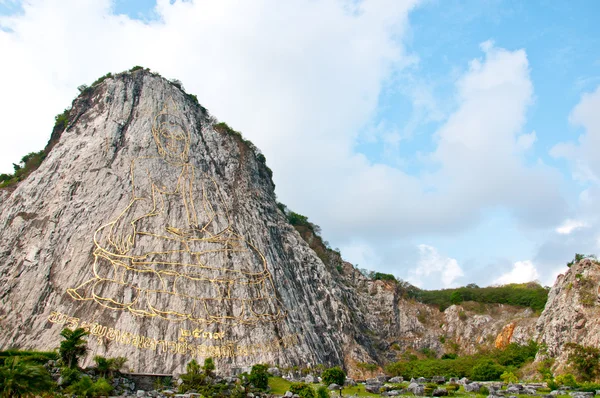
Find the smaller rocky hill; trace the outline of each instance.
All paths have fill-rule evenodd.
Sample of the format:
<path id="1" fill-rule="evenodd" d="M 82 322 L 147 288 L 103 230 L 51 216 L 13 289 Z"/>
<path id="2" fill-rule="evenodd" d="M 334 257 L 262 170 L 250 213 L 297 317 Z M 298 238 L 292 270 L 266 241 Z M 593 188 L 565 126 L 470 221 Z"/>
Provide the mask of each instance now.
<path id="1" fill-rule="evenodd" d="M 567 343 L 575 343 L 585 346 L 600 347 L 600 302 L 599 298 L 600 288 L 600 264 L 594 259 L 589 258 L 574 263 L 564 275 L 559 275 L 550 292 L 545 309 L 537 321 L 536 328 L 537 341 L 546 346 L 546 352 L 539 352 L 537 361 L 547 357 L 555 358 L 554 369 L 559 372 L 565 368 L 569 351 L 564 348 Z"/>

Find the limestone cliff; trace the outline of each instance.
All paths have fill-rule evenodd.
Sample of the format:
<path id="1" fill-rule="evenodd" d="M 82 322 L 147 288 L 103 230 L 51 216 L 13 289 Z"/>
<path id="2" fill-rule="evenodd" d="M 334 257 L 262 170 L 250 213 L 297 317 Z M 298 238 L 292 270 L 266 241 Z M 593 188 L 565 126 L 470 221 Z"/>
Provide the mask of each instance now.
<path id="1" fill-rule="evenodd" d="M 181 369 L 192 358 L 215 357 L 220 368 L 240 367 L 261 361 L 285 366 L 343 362 L 343 347 L 352 340 L 352 334 L 343 332 L 351 320 L 347 309 L 339 300 L 336 287 L 322 262 L 287 222 L 282 212 L 277 208 L 270 173 L 257 149 L 224 124 L 217 124 L 199 104 L 176 85 L 143 69 L 110 77 L 86 90 L 74 101 L 66 125 L 57 134 L 44 163 L 13 191 L 0 190 L 0 346 L 46 349 L 57 345 L 62 327 L 85 326 L 91 331 L 91 355 L 125 355 L 132 370 L 163 373 Z"/>

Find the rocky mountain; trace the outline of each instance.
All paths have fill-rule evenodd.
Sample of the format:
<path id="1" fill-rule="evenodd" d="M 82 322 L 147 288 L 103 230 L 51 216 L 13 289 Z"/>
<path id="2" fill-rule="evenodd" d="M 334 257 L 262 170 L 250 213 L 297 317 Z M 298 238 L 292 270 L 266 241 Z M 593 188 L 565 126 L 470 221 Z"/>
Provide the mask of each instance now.
<path id="1" fill-rule="evenodd" d="M 540 318 L 530 309 L 505 305 L 461 303 L 443 310 L 409 299 L 396 281 L 373 280 L 342 260 L 340 254 L 327 248 L 311 228 L 292 226 L 275 196 L 271 173 L 261 152 L 237 132 L 212 117 L 177 81 L 172 82 L 141 68 L 135 69 L 99 80 L 81 93 L 56 125 L 40 167 L 15 187 L 0 189 L 0 348 L 48 349 L 57 346 L 63 327 L 85 327 L 91 332 L 89 361 L 94 355 L 125 356 L 132 371 L 164 373 L 183 370 L 188 360 L 214 357 L 219 370 L 224 371 L 261 362 L 285 367 L 344 364 L 352 376 L 366 376 L 365 364 L 382 364 L 400 358 L 407 351 L 420 351 L 472 353 L 483 347 L 503 346 L 511 342 L 524 343 L 537 336 L 548 345 L 548 354 L 557 356 L 563 343 L 586 335 L 592 345 L 599 341 L 585 330 L 595 324 L 594 301 L 581 293 L 584 285 L 597 286 L 597 266 L 591 262 L 574 266 L 552 289 L 547 308 Z M 570 323 L 576 327 L 565 336 L 562 328 Z"/>
<path id="2" fill-rule="evenodd" d="M 55 132 L 52 147 L 42 165 L 12 191 L 3 191 L 0 197 L 0 281 L 1 347 L 44 348 L 56 346 L 62 327 L 89 327 L 93 354 L 127 356 L 129 366 L 136 371 L 165 372 L 181 369 L 192 357 L 213 356 L 221 367 L 239 367 L 262 361 L 290 366 L 311 363 L 342 363 L 342 347 L 351 337 L 343 332 L 350 319 L 322 262 L 297 234 L 277 207 L 270 172 L 257 149 L 224 124 L 219 124 L 190 96 L 173 83 L 142 69 L 103 80 L 87 89 L 74 101 L 63 129 Z"/>

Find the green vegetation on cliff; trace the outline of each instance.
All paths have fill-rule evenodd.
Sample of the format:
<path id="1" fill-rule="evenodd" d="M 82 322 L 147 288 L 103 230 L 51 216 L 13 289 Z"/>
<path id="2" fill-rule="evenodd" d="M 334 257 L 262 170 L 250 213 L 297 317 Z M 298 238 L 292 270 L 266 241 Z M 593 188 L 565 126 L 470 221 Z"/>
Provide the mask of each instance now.
<path id="1" fill-rule="evenodd" d="M 458 304 L 467 301 L 489 304 L 505 304 L 517 306 L 529 307 L 535 311 L 543 311 L 548 297 L 548 291 L 549 290 L 534 282 L 523 284 L 509 284 L 501 286 L 493 286 L 481 288 L 471 284 L 465 287 L 437 290 L 422 290 L 415 287 L 408 288 L 406 292 L 407 297 L 412 298 L 425 304 L 435 305 L 442 311 L 453 304 Z"/>
<path id="2" fill-rule="evenodd" d="M 434 376 L 459 377 L 466 377 L 472 380 L 482 381 L 499 380 L 504 372 L 512 372 L 517 370 L 527 363 L 533 361 L 538 350 L 538 345 L 532 341 L 527 345 L 509 344 L 504 350 L 497 349 L 473 355 L 442 359 L 435 358 L 419 359 L 414 358 L 389 364 L 385 369 L 387 373 L 393 376 L 402 376 L 407 379 L 421 377 L 430 378 Z"/>

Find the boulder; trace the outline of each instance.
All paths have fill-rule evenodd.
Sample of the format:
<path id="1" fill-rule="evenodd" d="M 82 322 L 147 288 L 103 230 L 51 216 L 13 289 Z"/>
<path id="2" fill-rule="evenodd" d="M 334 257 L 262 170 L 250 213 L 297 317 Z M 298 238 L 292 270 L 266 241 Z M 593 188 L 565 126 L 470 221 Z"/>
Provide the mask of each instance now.
<path id="1" fill-rule="evenodd" d="M 328 386 L 328 389 L 333 391 L 335 390 L 339 390 L 343 388 L 340 385 L 333 383 Z"/>
<path id="2" fill-rule="evenodd" d="M 408 387 L 407 386 L 407 391 L 411 392 L 415 395 L 420 396 L 424 395 L 424 386 L 416 383 L 410 383 Z"/>
<path id="3" fill-rule="evenodd" d="M 389 379 L 390 378 L 384 375 L 379 375 L 378 377 L 377 375 L 377 380 L 382 383 L 386 383 Z"/>
<path id="4" fill-rule="evenodd" d="M 447 396 L 449 395 L 447 390 L 443 388 L 438 388 L 433 391 L 433 396 L 436 397 Z"/>
<path id="5" fill-rule="evenodd" d="M 429 382 L 428 381 L 427 379 L 423 377 L 419 377 L 417 380 L 417 382 L 421 384 Z"/>
<path id="6" fill-rule="evenodd" d="M 310 384 L 313 383 L 318 383 L 318 379 L 312 375 L 310 374 L 304 378 L 304 380 L 305 382 Z"/>
<path id="7" fill-rule="evenodd" d="M 398 396 L 402 394 L 402 391 L 400 390 L 392 390 L 384 393 L 381 395 L 388 396 Z"/>
<path id="8" fill-rule="evenodd" d="M 352 387 L 357 385 L 356 381 L 351 378 L 346 378 L 344 384 L 344 386 L 347 386 Z"/>
<path id="9" fill-rule="evenodd" d="M 279 368 L 275 367 L 268 368 L 268 373 L 275 377 L 281 377 L 281 372 Z"/>
<path id="10" fill-rule="evenodd" d="M 510 385 L 506 390 L 507 393 L 512 394 L 519 394 L 520 391 L 519 388 L 514 385 Z"/>
<path id="11" fill-rule="evenodd" d="M 432 383 L 441 384 L 445 384 L 446 381 L 444 376 L 433 376 L 431 380 Z"/>
<path id="12" fill-rule="evenodd" d="M 144 397 L 146 396 L 146 392 L 143 390 L 138 390 L 136 393 L 136 397 L 141 398 L 139 397 Z"/>
<path id="13" fill-rule="evenodd" d="M 471 392 L 476 393 L 480 391 L 481 386 L 479 383 L 473 382 L 474 383 L 465 384 L 464 386 L 465 392 Z"/>
<path id="14" fill-rule="evenodd" d="M 381 383 L 369 383 L 365 385 L 365 390 L 368 392 L 376 394 L 379 394 L 381 389 L 382 385 Z"/>
<path id="15" fill-rule="evenodd" d="M 389 379 L 388 382 L 391 383 L 395 384 L 402 383 L 404 381 L 402 376 L 397 376 Z"/>
<path id="16" fill-rule="evenodd" d="M 368 379 L 367 379 L 365 383 L 367 384 L 371 384 L 382 383 L 376 378 L 370 378 Z"/>
<path id="17" fill-rule="evenodd" d="M 292 397 L 294 394 L 292 392 L 288 391 L 286 391 L 285 395 L 284 393 L 284 398 L 292 398 Z"/>

